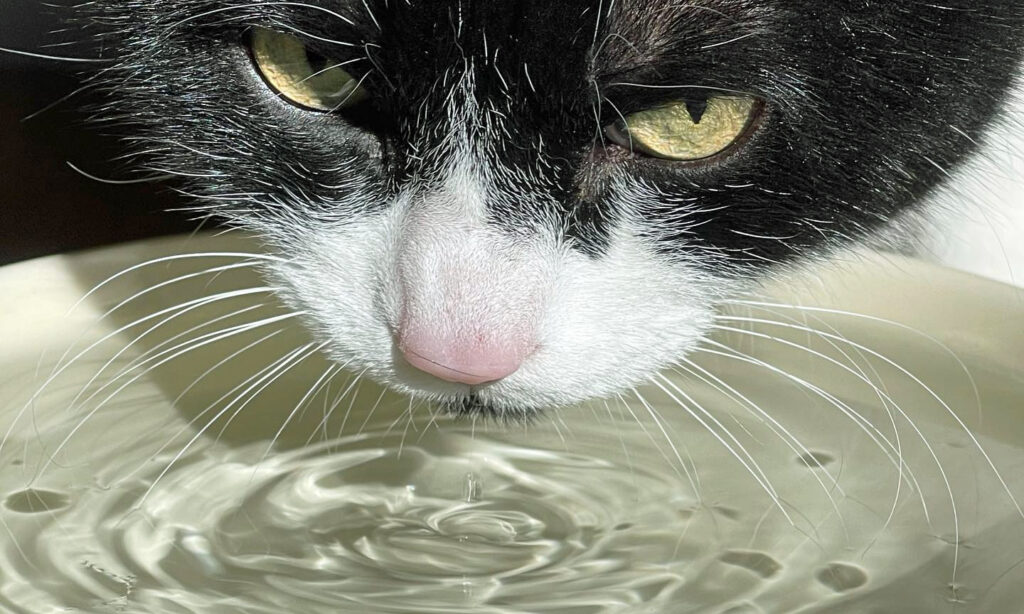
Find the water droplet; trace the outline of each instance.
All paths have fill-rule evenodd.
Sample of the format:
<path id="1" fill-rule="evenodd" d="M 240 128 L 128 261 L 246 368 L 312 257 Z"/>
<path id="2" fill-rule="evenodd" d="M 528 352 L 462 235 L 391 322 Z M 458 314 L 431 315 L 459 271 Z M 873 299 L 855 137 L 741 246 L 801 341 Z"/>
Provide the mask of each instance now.
<path id="1" fill-rule="evenodd" d="M 89 560 L 84 560 L 80 563 L 91 579 L 102 585 L 116 594 L 119 594 L 121 599 L 126 599 L 130 597 L 137 581 L 135 576 L 129 574 L 125 575 L 119 574 L 104 568 Z"/>
<path id="2" fill-rule="evenodd" d="M 477 476 L 472 473 L 467 473 L 465 478 L 464 493 L 464 499 L 466 503 L 474 503 L 480 501 L 482 489 L 482 484 Z"/>
<path id="3" fill-rule="evenodd" d="M 868 582 L 868 577 L 865 571 L 857 567 L 851 565 L 840 563 L 833 563 L 820 571 L 816 576 L 819 582 L 837 592 L 846 592 L 860 587 L 864 585 Z"/>
<path id="4" fill-rule="evenodd" d="M 800 456 L 797 460 L 798 463 L 808 468 L 815 469 L 822 468 L 835 462 L 837 460 L 832 455 L 821 452 L 809 452 Z"/>
<path id="5" fill-rule="evenodd" d="M 9 495 L 3 504 L 12 511 L 29 514 L 53 511 L 67 507 L 71 500 L 69 495 L 59 492 L 40 489 L 27 489 Z"/>
<path id="6" fill-rule="evenodd" d="M 947 585 L 946 601 L 950 603 L 957 604 L 966 604 L 974 600 L 974 597 L 968 589 L 966 585 L 959 583 L 951 583 Z"/>
<path id="7" fill-rule="evenodd" d="M 722 554 L 719 558 L 722 562 L 731 565 L 744 568 L 766 579 L 773 577 L 782 569 L 782 564 L 770 556 L 766 554 L 754 551 L 742 551 L 734 550 Z"/>

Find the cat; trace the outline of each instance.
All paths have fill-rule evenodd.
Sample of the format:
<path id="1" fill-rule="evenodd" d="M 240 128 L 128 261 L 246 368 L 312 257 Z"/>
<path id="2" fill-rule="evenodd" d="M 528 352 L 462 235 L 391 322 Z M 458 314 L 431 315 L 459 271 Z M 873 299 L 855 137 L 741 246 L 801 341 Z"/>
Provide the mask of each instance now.
<path id="1" fill-rule="evenodd" d="M 784 270 L 827 258 L 856 244 L 895 242 L 911 229 L 933 228 L 934 203 L 997 127 L 1014 90 L 1024 42 L 1024 3 L 1014 0 L 950 0 L 936 5 L 903 0 L 565 0 L 560 2 L 481 0 L 335 0 L 230 2 L 223 0 L 101 0 L 78 7 L 96 30 L 103 67 L 90 78 L 108 97 L 92 115 L 127 134 L 142 168 L 179 177 L 197 212 L 257 234 L 275 257 L 264 271 L 336 362 L 456 413 L 513 419 L 630 389 L 688 354 L 710 329 L 716 303 Z"/>

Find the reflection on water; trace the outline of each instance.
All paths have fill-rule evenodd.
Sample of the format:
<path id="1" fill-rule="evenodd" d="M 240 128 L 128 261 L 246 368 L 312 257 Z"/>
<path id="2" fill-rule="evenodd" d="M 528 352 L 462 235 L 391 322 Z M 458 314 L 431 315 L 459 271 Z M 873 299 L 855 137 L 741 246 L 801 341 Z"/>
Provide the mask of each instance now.
<path id="1" fill-rule="evenodd" d="M 135 247 L 73 264 L 29 263 L 0 282 L 36 284 L 35 297 L 0 319 L 0 336 L 20 340 L 0 359 L 4 442 L 0 452 L 0 518 L 5 536 L 0 557 L 0 610 L 13 612 L 244 613 L 319 612 L 629 613 L 842 611 L 1011 612 L 1024 596 L 1024 523 L 1013 497 L 1024 499 L 1024 425 L 1019 410 L 1024 369 L 1001 349 L 1024 343 L 1024 333 L 1010 330 L 1001 338 L 976 334 L 968 325 L 941 340 L 957 350 L 956 358 L 927 336 L 877 320 L 764 305 L 742 305 L 720 321 L 737 331 L 719 336 L 694 362 L 624 399 L 569 409 L 519 428 L 455 420 L 332 369 L 284 312 L 255 291 L 206 305 L 189 299 L 259 285 L 243 268 L 182 280 L 120 307 L 96 326 L 97 317 L 144 287 L 231 260 L 192 260 L 143 268 L 108 285 L 65 317 L 69 305 L 110 272 L 153 256 Z M 838 293 L 869 294 L 847 277 Z M 1011 300 L 999 305 L 1021 317 L 1024 307 Z M 247 331 L 246 322 L 270 322 Z"/>

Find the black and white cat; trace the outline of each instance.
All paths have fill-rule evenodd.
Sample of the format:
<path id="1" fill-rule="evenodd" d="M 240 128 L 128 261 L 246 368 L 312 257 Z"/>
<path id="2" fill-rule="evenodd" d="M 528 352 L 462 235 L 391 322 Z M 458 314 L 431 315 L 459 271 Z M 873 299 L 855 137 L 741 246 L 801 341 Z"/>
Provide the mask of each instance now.
<path id="1" fill-rule="evenodd" d="M 399 389 L 446 403 L 452 410 L 514 417 L 630 388 L 686 355 L 708 330 L 716 302 L 786 268 L 913 227 L 934 227 L 926 202 L 949 202 L 950 182 L 1005 116 L 1024 45 L 1024 3 L 1019 0 L 586 0 L 541 1 L 463 0 L 101 0 L 81 7 L 101 30 L 102 55 L 114 62 L 95 76 L 111 96 L 96 116 L 123 127 L 148 169 L 183 177 L 200 210 L 259 234 L 279 260 L 266 271 L 336 360 Z M 931 250 L 949 256 L 955 249 L 933 242 Z"/>

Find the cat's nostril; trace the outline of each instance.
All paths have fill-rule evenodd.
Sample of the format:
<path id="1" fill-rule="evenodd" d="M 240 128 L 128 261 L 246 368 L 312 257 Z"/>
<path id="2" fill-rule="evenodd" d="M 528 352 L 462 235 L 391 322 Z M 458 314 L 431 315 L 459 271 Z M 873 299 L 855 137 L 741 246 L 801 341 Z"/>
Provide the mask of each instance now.
<path id="1" fill-rule="evenodd" d="M 523 351 L 516 347 L 525 344 L 477 343 L 469 344 L 447 343 L 428 337 L 402 337 L 399 342 L 399 348 L 409 364 L 419 370 L 445 381 L 474 386 L 497 382 L 510 376 L 519 370 L 530 351 Z"/>

